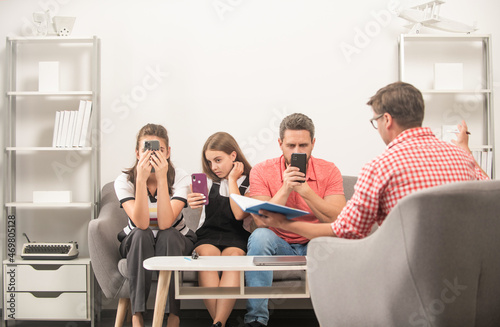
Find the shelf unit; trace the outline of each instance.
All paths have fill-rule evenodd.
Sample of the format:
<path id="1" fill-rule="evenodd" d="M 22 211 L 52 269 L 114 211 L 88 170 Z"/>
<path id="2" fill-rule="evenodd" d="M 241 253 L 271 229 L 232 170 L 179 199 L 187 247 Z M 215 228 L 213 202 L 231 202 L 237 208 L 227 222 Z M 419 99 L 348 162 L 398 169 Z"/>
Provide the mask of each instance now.
<path id="1" fill-rule="evenodd" d="M 3 326 L 14 320 L 88 321 L 94 327 L 94 279 L 91 267 L 87 241 L 87 227 L 89 220 L 97 217 L 99 208 L 100 186 L 100 39 L 94 37 L 6 37 L 6 106 L 4 122 L 5 135 L 4 158 L 4 242 L 3 261 Z M 52 147 L 52 135 L 56 110 L 77 110 L 79 100 L 92 100 L 92 108 L 89 136 L 85 147 L 61 148 Z M 19 252 L 25 240 L 20 236 L 24 231 L 33 241 L 46 242 L 61 242 L 76 241 L 79 246 L 79 257 L 71 260 L 22 260 Z M 37 92 L 37 66 L 39 61 L 58 61 L 60 65 L 59 82 L 61 91 L 51 92 Z M 68 203 L 34 203 L 31 197 L 34 191 L 55 191 L 68 190 L 72 192 L 73 201 Z"/>
<path id="2" fill-rule="evenodd" d="M 482 154 L 482 166 L 493 179 L 495 177 L 494 160 L 494 154 L 493 85 L 491 61 L 492 56 L 491 35 L 459 34 L 402 34 L 399 38 L 399 80 L 410 83 L 419 89 L 423 94 L 426 108 L 424 126 L 429 126 L 438 138 L 442 137 L 442 129 L 449 125 L 456 125 L 465 119 L 471 134 L 469 141 L 471 150 L 476 154 Z M 459 64 L 461 68 L 458 72 L 459 79 L 435 72 L 435 64 Z M 441 79 L 445 78 L 445 83 L 449 82 L 449 87 L 439 89 L 435 89 L 436 75 Z M 458 82 L 461 87 L 453 87 Z"/>

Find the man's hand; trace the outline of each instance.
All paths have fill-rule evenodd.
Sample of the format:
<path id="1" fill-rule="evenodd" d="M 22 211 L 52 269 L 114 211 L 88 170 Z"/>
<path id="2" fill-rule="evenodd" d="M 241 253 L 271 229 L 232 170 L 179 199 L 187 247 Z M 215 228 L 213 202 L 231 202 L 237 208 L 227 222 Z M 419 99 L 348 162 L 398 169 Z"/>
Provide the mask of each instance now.
<path id="1" fill-rule="evenodd" d="M 457 140 L 451 140 L 452 143 L 465 150 L 466 152 L 471 153 L 471 151 L 468 145 L 469 139 L 469 135 L 468 128 L 465 121 L 464 120 L 456 127 L 458 127 L 459 133 L 457 133 Z"/>
<path id="2" fill-rule="evenodd" d="M 279 226 L 281 226 L 287 222 L 287 218 L 283 215 L 278 213 L 271 212 L 266 210 L 260 210 L 258 215 L 256 214 L 252 214 L 252 216 L 258 228 L 259 227 L 269 227 L 282 228 Z"/>
<path id="3" fill-rule="evenodd" d="M 264 210 L 260 210 L 259 215 L 253 214 L 252 215 L 256 224 L 263 224 L 257 227 L 271 227 L 283 229 L 303 236 L 311 240 L 316 237 L 325 236 L 335 236 L 330 223 L 312 223 L 303 221 L 289 220 L 282 214 L 271 212 Z"/>
<path id="4" fill-rule="evenodd" d="M 306 185 L 305 180 L 306 180 L 305 175 L 304 173 L 301 173 L 298 167 L 291 166 L 289 165 L 286 169 L 283 174 L 283 185 L 289 192 L 294 191 L 298 191 L 302 186 Z M 301 183 L 300 181 L 305 181 Z"/>
<path id="5" fill-rule="evenodd" d="M 458 125 L 457 125 L 459 132 L 458 134 L 457 132 L 457 140 L 451 140 L 452 143 L 466 151 L 468 153 L 472 153 L 468 145 L 470 132 L 468 130 L 465 120 L 461 120 L 463 121 Z M 475 165 L 480 169 L 482 173 L 485 177 L 489 178 L 489 176 L 477 162 L 474 158 Z"/>

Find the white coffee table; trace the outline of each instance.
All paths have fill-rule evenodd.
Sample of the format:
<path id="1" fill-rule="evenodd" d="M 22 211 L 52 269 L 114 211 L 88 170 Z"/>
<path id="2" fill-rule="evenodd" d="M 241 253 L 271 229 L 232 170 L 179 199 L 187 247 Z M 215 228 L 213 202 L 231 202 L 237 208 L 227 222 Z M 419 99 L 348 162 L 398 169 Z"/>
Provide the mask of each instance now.
<path id="1" fill-rule="evenodd" d="M 153 327 L 160 327 L 162 325 L 172 270 L 175 274 L 175 293 L 177 299 L 196 299 L 219 298 L 245 299 L 252 298 L 309 298 L 310 296 L 306 281 L 300 287 L 246 287 L 244 281 L 244 271 L 277 271 L 306 270 L 307 266 L 304 265 L 300 266 L 295 265 L 291 266 L 257 266 L 253 264 L 253 256 L 201 256 L 197 259 L 191 259 L 191 257 L 177 256 L 159 256 L 150 258 L 144 261 L 143 265 L 145 269 L 159 271 L 158 285 L 154 311 L 153 323 Z M 189 287 L 181 285 L 180 271 L 240 271 L 240 287 L 218 287 L 214 288 L 204 287 Z"/>

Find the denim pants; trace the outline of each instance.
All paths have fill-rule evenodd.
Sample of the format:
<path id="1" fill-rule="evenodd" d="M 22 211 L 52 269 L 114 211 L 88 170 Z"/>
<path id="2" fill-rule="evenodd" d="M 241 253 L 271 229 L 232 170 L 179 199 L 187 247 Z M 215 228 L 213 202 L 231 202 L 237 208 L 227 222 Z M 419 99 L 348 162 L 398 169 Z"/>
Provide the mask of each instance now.
<path id="1" fill-rule="evenodd" d="M 265 228 L 257 228 L 251 235 L 248 241 L 248 250 L 247 255 L 251 256 L 266 255 L 307 255 L 307 244 L 290 244 L 275 234 L 272 230 Z M 247 302 L 247 312 L 244 319 L 245 323 L 257 321 L 267 326 L 269 320 L 268 299 L 249 299 Z M 247 271 L 245 274 L 246 285 L 250 287 L 257 287 L 272 286 L 273 276 L 273 271 Z"/>

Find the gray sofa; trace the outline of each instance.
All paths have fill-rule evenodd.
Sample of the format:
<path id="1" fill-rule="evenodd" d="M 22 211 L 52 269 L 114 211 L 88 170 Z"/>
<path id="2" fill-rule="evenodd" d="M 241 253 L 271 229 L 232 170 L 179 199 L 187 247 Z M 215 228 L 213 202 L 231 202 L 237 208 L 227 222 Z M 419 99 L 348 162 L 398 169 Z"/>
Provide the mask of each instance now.
<path id="1" fill-rule="evenodd" d="M 126 259 L 122 259 L 118 251 L 119 243 L 116 237 L 118 233 L 127 223 L 127 217 L 123 209 L 120 208 L 119 202 L 116 196 L 112 182 L 105 184 L 101 192 L 100 212 L 98 217 L 89 223 L 88 233 L 89 249 L 93 271 L 104 296 L 109 299 L 120 299 L 117 312 L 117 326 L 121 326 L 123 320 L 128 306 L 129 288 L 126 270 Z M 274 273 L 273 284 L 282 286 L 286 285 L 291 286 L 304 280 L 306 275 L 302 272 L 284 272 Z M 183 212 L 189 228 L 196 230 L 200 216 L 200 210 L 194 210 L 186 207 Z M 344 182 L 344 191 L 347 199 L 351 198 L 357 177 L 343 176 Z M 183 284 L 197 283 L 197 278 L 196 273 L 183 273 Z"/>
<path id="2" fill-rule="evenodd" d="M 312 303 L 321 326 L 478 326 L 500 326 L 500 181 L 481 181 L 449 184 L 417 192 L 401 200 L 389 215 L 376 233 L 362 240 L 349 240 L 325 237 L 312 240 L 308 248 L 308 278 Z"/>

